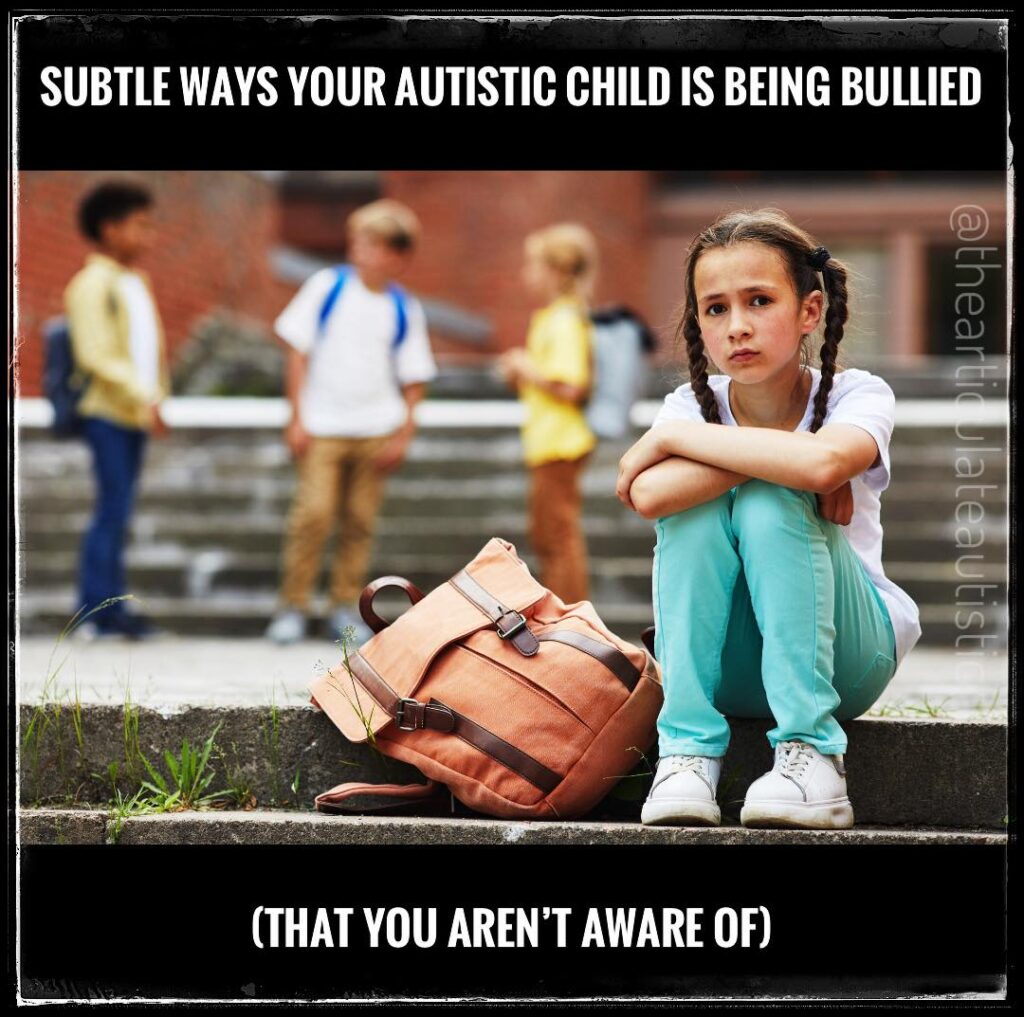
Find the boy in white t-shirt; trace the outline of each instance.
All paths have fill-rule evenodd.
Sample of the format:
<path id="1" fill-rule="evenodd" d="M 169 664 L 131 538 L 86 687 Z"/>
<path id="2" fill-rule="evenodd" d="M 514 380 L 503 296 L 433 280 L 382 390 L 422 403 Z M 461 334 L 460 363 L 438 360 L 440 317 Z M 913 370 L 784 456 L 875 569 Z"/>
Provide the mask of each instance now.
<path id="1" fill-rule="evenodd" d="M 337 641 L 350 626 L 359 644 L 370 636 L 355 607 L 371 554 L 373 534 L 387 475 L 401 465 L 415 429 L 414 410 L 436 372 L 421 303 L 394 284 L 406 269 L 419 235 L 419 223 L 411 210 L 395 201 L 380 200 L 355 211 L 349 220 L 350 265 L 318 271 L 306 282 L 275 322 L 275 331 L 290 346 L 287 370 L 287 395 L 293 411 L 285 438 L 299 465 L 299 483 L 289 518 L 283 555 L 282 606 L 268 627 L 267 636 L 277 643 L 292 643 L 305 636 L 310 595 L 320 568 L 323 545 L 336 524 L 339 530 L 330 579 L 330 633 Z"/>

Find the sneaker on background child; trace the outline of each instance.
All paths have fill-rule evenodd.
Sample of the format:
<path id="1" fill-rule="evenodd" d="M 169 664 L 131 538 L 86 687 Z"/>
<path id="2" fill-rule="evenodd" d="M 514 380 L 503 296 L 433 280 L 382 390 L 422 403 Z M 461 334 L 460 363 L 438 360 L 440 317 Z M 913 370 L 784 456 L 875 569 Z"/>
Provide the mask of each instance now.
<path id="1" fill-rule="evenodd" d="M 385 198 L 356 210 L 348 220 L 349 264 L 319 271 L 304 284 L 275 322 L 275 331 L 289 346 L 286 392 L 293 411 L 285 439 L 298 464 L 298 484 L 288 520 L 284 546 L 280 608 L 265 631 L 268 638 L 283 645 L 306 637 L 309 606 L 327 538 L 336 526 L 338 533 L 330 575 L 328 631 L 337 642 L 349 629 L 357 645 L 372 634 L 359 617 L 356 601 L 365 583 L 377 518 L 388 475 L 401 465 L 415 430 L 414 410 L 436 372 L 421 303 L 395 284 L 409 266 L 420 233 L 419 222 L 410 208 Z"/>

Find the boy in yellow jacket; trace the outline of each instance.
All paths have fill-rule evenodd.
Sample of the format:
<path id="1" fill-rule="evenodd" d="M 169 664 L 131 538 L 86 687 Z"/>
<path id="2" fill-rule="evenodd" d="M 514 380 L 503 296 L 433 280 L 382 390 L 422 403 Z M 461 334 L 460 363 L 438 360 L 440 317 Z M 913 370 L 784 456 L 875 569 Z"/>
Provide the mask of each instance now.
<path id="1" fill-rule="evenodd" d="M 76 368 L 85 386 L 78 408 L 84 437 L 91 450 L 97 493 L 94 517 L 82 543 L 78 607 L 82 617 L 108 600 L 125 595 L 124 546 L 148 434 L 165 431 L 158 407 L 169 391 L 163 329 L 148 278 L 134 266 L 153 244 L 152 194 L 133 183 L 109 182 L 90 190 L 79 205 L 79 226 L 96 249 L 66 287 L 64 300 Z M 144 617 L 127 610 L 123 599 L 95 612 L 78 626 L 79 635 L 119 635 L 143 639 L 155 631 Z"/>

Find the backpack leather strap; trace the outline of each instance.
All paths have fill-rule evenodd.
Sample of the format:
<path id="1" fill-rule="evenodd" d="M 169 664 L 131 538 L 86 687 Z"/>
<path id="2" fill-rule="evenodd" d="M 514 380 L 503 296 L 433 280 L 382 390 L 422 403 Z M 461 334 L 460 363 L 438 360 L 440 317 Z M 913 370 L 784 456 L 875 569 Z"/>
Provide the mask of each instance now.
<path id="1" fill-rule="evenodd" d="M 525 617 L 521 613 L 508 609 L 483 588 L 466 570 L 462 570 L 448 581 L 468 600 L 494 622 L 498 637 L 508 641 L 524 656 L 534 656 L 539 650 L 539 643 L 533 632 L 528 628 Z"/>
<path id="2" fill-rule="evenodd" d="M 464 715 L 435 699 L 425 703 L 409 698 L 400 697 L 359 653 L 349 655 L 348 662 L 352 675 L 393 719 L 399 730 L 412 731 L 424 728 L 453 734 L 482 751 L 547 793 L 553 790 L 562 781 L 562 776 Z"/>
<path id="3" fill-rule="evenodd" d="M 623 653 L 616 648 L 570 629 L 559 629 L 542 634 L 538 637 L 538 641 L 555 641 L 571 646 L 589 655 L 600 662 L 620 680 L 627 690 L 633 691 L 642 674 Z"/>
<path id="4" fill-rule="evenodd" d="M 407 802 L 427 801 L 429 811 L 439 811 L 436 807 L 448 794 L 447 788 L 435 781 L 429 781 L 424 784 L 373 784 L 361 782 L 343 783 L 316 796 L 315 803 L 318 811 L 337 813 L 351 811 L 337 807 L 343 800 L 360 795 L 370 795 L 399 798 Z M 395 812 L 395 806 L 376 806 L 363 810 L 350 810 L 373 812 Z"/>
<path id="5" fill-rule="evenodd" d="M 408 597 L 412 605 L 423 599 L 424 595 L 422 591 L 412 583 L 402 577 L 396 576 L 384 576 L 369 583 L 362 591 L 359 601 L 359 611 L 364 621 L 375 634 L 387 627 L 390 623 L 377 615 L 373 608 L 373 601 L 377 593 L 388 587 L 395 587 L 403 591 Z"/>
<path id="6" fill-rule="evenodd" d="M 400 697 L 372 666 L 358 652 L 348 656 L 348 663 L 353 676 L 394 721 L 400 730 L 412 730 L 425 728 L 445 732 L 452 732 L 455 728 L 455 716 L 452 710 L 438 703 L 420 703 L 414 699 Z"/>

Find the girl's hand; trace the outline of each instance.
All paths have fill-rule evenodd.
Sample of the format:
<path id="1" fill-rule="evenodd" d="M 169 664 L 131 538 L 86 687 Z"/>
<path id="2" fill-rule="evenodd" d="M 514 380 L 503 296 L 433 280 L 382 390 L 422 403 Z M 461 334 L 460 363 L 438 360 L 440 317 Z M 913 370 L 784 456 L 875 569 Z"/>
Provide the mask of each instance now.
<path id="1" fill-rule="evenodd" d="M 834 491 L 827 494 L 818 494 L 817 499 L 819 515 L 824 519 L 842 526 L 848 525 L 852 519 L 854 506 L 851 483 L 848 481 Z"/>
<path id="2" fill-rule="evenodd" d="M 509 384 L 516 384 L 525 378 L 528 366 L 525 350 L 521 348 L 512 348 L 504 353 L 498 360 L 498 369 Z"/>
<path id="3" fill-rule="evenodd" d="M 620 459 L 618 476 L 616 486 L 616 495 L 625 506 L 635 511 L 630 496 L 630 489 L 636 477 L 655 464 L 670 457 L 662 448 L 659 437 L 659 429 L 652 429 L 640 438 Z"/>

